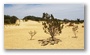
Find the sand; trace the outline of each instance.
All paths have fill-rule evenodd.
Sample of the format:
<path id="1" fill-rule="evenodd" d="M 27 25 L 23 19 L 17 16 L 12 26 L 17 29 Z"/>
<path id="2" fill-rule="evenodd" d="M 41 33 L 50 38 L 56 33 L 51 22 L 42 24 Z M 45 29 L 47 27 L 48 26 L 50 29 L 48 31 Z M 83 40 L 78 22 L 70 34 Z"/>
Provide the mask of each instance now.
<path id="1" fill-rule="evenodd" d="M 56 36 L 55 37 L 62 40 L 62 42 L 57 43 L 59 44 L 51 45 L 49 44 L 45 46 L 41 46 L 41 44 L 39 44 L 38 40 L 42 39 L 46 39 L 50 37 L 50 35 L 45 33 L 44 34 L 42 23 L 40 22 L 31 21 L 25 22 L 21 21 L 20 24 L 20 26 L 10 25 L 4 25 L 4 48 L 7 49 L 84 49 L 84 28 L 81 26 L 85 24 L 78 24 L 79 28 L 78 27 L 77 38 L 71 38 L 75 35 L 74 34 L 72 30 L 72 27 L 64 27 L 61 34 Z M 33 40 L 30 40 L 30 36 L 31 37 L 29 33 L 27 32 L 31 31 L 35 31 L 34 30 L 37 32 L 35 36 L 34 35 Z M 65 23 L 64 25 L 66 25 Z"/>

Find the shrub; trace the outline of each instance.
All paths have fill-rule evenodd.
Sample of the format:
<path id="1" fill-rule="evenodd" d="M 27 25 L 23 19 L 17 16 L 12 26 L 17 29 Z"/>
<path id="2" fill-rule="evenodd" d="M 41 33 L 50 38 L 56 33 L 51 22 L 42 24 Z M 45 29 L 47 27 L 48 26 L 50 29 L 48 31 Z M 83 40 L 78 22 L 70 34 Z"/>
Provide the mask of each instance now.
<path id="1" fill-rule="evenodd" d="M 31 41 L 33 37 L 36 33 L 36 31 L 32 32 L 34 31 L 30 31 L 29 33 L 31 37 L 30 39 Z"/>
<path id="2" fill-rule="evenodd" d="M 73 26 L 72 30 L 75 36 L 75 37 L 72 38 L 77 38 L 76 33 L 78 29 L 78 26 Z"/>
<path id="3" fill-rule="evenodd" d="M 15 24 L 15 23 L 18 18 L 15 16 L 4 15 L 4 24 Z"/>
<path id="4" fill-rule="evenodd" d="M 48 13 L 43 13 L 43 19 L 45 19 L 44 23 L 43 21 L 42 23 L 44 32 L 48 34 L 50 34 L 51 37 L 48 39 L 52 39 L 48 41 L 51 43 L 53 42 L 55 44 L 54 42 L 58 40 L 54 37 L 57 35 L 61 33 L 63 31 L 61 31 L 63 28 L 63 26 L 61 22 L 57 19 L 56 20 L 52 14 L 50 15 L 52 16 L 48 15 Z"/>

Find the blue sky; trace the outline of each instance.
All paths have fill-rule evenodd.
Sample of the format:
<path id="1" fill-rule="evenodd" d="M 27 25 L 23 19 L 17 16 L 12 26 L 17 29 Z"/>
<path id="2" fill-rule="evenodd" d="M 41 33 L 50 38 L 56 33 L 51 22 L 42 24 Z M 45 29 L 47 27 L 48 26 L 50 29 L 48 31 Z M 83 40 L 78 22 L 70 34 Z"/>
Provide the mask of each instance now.
<path id="1" fill-rule="evenodd" d="M 82 4 L 4 4 L 4 15 L 8 15 L 13 16 L 14 15 L 21 19 L 25 17 L 26 16 L 31 15 L 41 17 L 43 16 L 41 15 L 45 12 L 51 14 L 53 14 L 55 18 L 62 19 L 66 18 L 71 19 L 78 19 L 76 18 L 84 19 L 84 5 Z"/>

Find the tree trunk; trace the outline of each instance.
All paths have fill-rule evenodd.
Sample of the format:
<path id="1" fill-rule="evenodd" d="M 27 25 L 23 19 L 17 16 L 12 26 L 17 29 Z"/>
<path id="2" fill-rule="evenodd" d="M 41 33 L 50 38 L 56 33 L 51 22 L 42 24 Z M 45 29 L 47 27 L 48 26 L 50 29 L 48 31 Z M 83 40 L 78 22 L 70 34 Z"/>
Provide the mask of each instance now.
<path id="1" fill-rule="evenodd" d="M 52 38 L 52 41 L 54 41 L 54 36 L 50 37 Z"/>
<path id="2" fill-rule="evenodd" d="M 74 33 L 75 37 L 73 38 L 77 38 L 75 30 Z"/>
<path id="3" fill-rule="evenodd" d="M 32 34 L 30 40 L 32 40 L 32 36 L 33 38 Z"/>

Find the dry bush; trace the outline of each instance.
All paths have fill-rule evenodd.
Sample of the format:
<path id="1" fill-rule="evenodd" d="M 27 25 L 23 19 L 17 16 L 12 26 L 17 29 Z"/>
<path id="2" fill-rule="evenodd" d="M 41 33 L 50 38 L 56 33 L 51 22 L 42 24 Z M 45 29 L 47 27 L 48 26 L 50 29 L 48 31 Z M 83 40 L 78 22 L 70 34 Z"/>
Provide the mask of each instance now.
<path id="1" fill-rule="evenodd" d="M 77 31 L 78 33 L 77 29 L 78 31 L 78 26 L 76 25 L 77 26 L 73 26 L 72 30 L 75 36 L 72 38 L 77 38 L 76 33 Z"/>
<path id="2" fill-rule="evenodd" d="M 74 23 L 70 22 L 69 24 L 64 27 L 73 27 L 74 25 Z"/>
<path id="3" fill-rule="evenodd" d="M 27 32 L 29 33 L 31 37 L 30 40 L 32 40 L 33 36 L 38 32 L 34 31 L 29 31 L 31 32 Z"/>
<path id="4" fill-rule="evenodd" d="M 70 22 L 68 26 L 67 24 L 68 27 L 74 26 L 74 23 Z"/>

